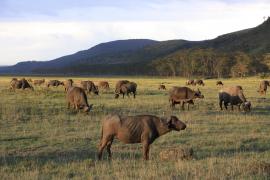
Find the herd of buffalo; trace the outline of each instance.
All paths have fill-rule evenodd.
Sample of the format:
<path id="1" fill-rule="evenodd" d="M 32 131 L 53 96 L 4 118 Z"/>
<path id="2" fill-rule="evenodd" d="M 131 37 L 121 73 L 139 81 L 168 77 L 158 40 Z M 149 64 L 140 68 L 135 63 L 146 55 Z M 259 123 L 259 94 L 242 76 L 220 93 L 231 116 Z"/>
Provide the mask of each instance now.
<path id="1" fill-rule="evenodd" d="M 102 130 L 98 153 L 98 158 L 101 159 L 104 148 L 106 148 L 110 159 L 111 157 L 111 150 L 110 150 L 114 137 L 125 143 L 143 143 L 143 156 L 146 161 L 149 157 L 149 147 L 156 138 L 173 130 L 179 131 L 185 129 L 187 125 L 173 115 L 167 118 L 162 118 L 150 115 L 125 116 L 115 115 L 108 115 L 102 122 Z M 98 95 L 99 93 L 99 89 L 107 90 L 111 89 L 107 81 L 101 81 L 96 85 L 91 81 L 81 81 L 79 85 L 75 85 L 72 79 L 69 79 L 64 82 L 57 80 L 50 80 L 46 82 L 45 79 L 38 80 L 13 78 L 10 83 L 10 89 L 14 90 L 17 89 L 29 89 L 34 90 L 32 84 L 36 86 L 40 86 L 44 84 L 47 88 L 52 87 L 64 86 L 68 108 L 72 107 L 78 111 L 82 110 L 86 112 L 90 111 L 93 105 L 88 105 L 87 94 L 92 93 Z M 196 91 L 187 86 L 205 86 L 204 80 L 198 80 L 187 80 L 185 87 L 172 87 L 169 91 L 169 99 L 170 105 L 173 109 L 176 104 L 181 104 L 182 109 L 185 110 L 185 105 L 186 103 L 189 110 L 189 104 L 194 104 L 194 100 L 200 98 L 204 98 L 204 96 L 198 88 Z M 234 105 L 238 107 L 239 110 L 243 109 L 243 111 L 247 112 L 251 110 L 251 103 L 246 99 L 242 86 L 223 87 L 219 92 L 219 105 L 221 110 L 223 110 L 223 105 L 227 109 L 230 104 L 232 111 Z M 119 80 L 115 86 L 115 99 L 122 95 L 123 99 L 126 94 L 129 98 L 130 93 L 136 99 L 137 84 L 126 80 Z M 270 82 L 266 80 L 260 82 L 258 91 L 261 95 L 265 95 Z M 158 87 L 159 90 L 166 90 L 165 84 L 160 84 Z M 216 86 L 222 86 L 224 85 L 222 81 L 217 81 Z"/>

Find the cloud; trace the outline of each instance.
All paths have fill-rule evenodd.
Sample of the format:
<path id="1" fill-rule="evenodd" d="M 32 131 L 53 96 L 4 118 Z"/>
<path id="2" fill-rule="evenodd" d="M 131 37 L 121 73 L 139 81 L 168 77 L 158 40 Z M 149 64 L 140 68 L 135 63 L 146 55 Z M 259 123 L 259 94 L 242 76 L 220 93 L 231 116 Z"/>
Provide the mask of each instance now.
<path id="1" fill-rule="evenodd" d="M 48 0 L 44 1 L 28 0 L 21 1 L 13 0 L 0 0 L 0 64 L 13 64 L 19 61 L 26 60 L 48 60 L 89 48 L 99 43 L 113 40 L 122 39 L 145 38 L 159 40 L 178 39 L 197 40 L 210 39 L 222 34 L 255 26 L 263 22 L 263 16 L 269 15 L 270 4 L 269 1 L 261 0 L 255 2 L 250 0 L 245 1 L 237 0 L 189 0 L 185 1 L 175 0 L 150 0 L 126 1 L 122 0 L 114 1 L 102 0 L 96 1 L 82 0 L 78 1 L 70 0 Z"/>

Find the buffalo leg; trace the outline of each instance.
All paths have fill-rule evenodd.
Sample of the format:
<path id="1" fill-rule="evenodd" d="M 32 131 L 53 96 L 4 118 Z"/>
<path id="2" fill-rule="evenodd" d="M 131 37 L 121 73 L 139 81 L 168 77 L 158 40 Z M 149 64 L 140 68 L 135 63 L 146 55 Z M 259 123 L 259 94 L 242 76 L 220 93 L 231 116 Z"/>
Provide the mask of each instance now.
<path id="1" fill-rule="evenodd" d="M 144 160 L 149 160 L 149 151 L 150 147 L 149 149 L 149 144 L 147 141 L 143 143 L 143 154 Z"/>
<path id="2" fill-rule="evenodd" d="M 106 136 L 108 137 L 102 137 L 102 138 L 99 145 L 98 154 L 98 159 L 101 160 L 103 151 L 104 149 L 107 145 L 110 139 L 110 137 Z"/>
<path id="3" fill-rule="evenodd" d="M 136 92 L 133 92 L 133 96 L 135 100 L 136 97 Z"/>
<path id="4" fill-rule="evenodd" d="M 185 105 L 185 102 L 182 102 L 182 110 L 185 110 L 185 106 L 184 108 Z"/>
<path id="5" fill-rule="evenodd" d="M 123 100 L 124 98 L 125 92 L 124 94 L 123 92 Z"/>
<path id="6" fill-rule="evenodd" d="M 233 112 L 234 109 L 233 105 L 231 105 L 231 109 Z"/>
<path id="7" fill-rule="evenodd" d="M 114 137 L 112 136 L 107 144 L 107 150 L 109 159 L 111 159 L 112 156 L 111 149 L 110 149 L 113 142 Z"/>
<path id="8" fill-rule="evenodd" d="M 223 110 L 222 103 L 223 105 L 223 101 L 220 100 L 219 102 L 220 110 Z"/>
<path id="9" fill-rule="evenodd" d="M 225 109 L 227 110 L 228 108 L 228 103 L 226 103 L 224 102 Z"/>

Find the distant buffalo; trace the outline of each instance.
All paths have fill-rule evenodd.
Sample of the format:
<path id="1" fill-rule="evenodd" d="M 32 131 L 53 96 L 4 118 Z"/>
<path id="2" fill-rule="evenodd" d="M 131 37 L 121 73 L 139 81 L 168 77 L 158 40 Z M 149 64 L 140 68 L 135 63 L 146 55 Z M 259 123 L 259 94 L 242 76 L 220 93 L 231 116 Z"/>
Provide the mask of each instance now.
<path id="1" fill-rule="evenodd" d="M 41 79 L 43 80 L 34 80 L 33 83 L 35 85 L 39 85 L 39 86 L 45 83 L 45 79 Z"/>
<path id="2" fill-rule="evenodd" d="M 133 97 L 136 98 L 136 96 L 137 84 L 133 82 L 127 82 L 129 83 L 122 84 L 118 90 L 116 94 L 115 92 L 115 98 L 118 98 L 121 93 L 123 96 L 124 99 L 125 93 L 129 98 L 129 94 L 132 93 L 133 93 Z"/>
<path id="3" fill-rule="evenodd" d="M 183 110 L 185 109 L 184 106 L 185 103 L 192 104 L 194 104 L 193 100 L 197 98 L 204 98 L 204 97 L 201 93 L 199 89 L 196 91 L 189 89 L 191 88 L 185 87 L 173 87 L 169 92 L 169 100 L 171 103 L 171 107 L 174 108 L 175 106 L 175 104 L 182 104 L 182 108 Z"/>
<path id="4" fill-rule="evenodd" d="M 186 124 L 181 121 L 175 116 L 171 116 L 167 118 L 162 118 L 150 115 L 126 116 L 112 115 L 108 115 L 110 116 L 105 117 L 102 123 L 101 137 L 99 146 L 98 151 L 98 159 L 101 159 L 104 148 L 106 148 L 110 159 L 111 157 L 111 146 L 115 137 L 122 142 L 126 144 L 142 143 L 143 147 L 143 156 L 145 160 L 149 160 L 149 153 L 150 145 L 159 137 L 173 130 L 178 131 L 186 129 Z"/>
<path id="5" fill-rule="evenodd" d="M 97 95 L 99 94 L 99 90 L 98 89 L 92 81 L 81 81 L 81 86 L 87 93 L 91 93 L 91 92 Z"/>
<path id="6" fill-rule="evenodd" d="M 47 87 L 54 86 L 52 87 L 57 87 L 61 85 L 64 86 L 64 82 L 57 80 L 51 80 L 47 83 Z"/>
<path id="7" fill-rule="evenodd" d="M 195 86 L 196 85 L 205 86 L 205 84 L 203 80 L 199 79 L 198 79 L 194 81 Z"/>
<path id="8" fill-rule="evenodd" d="M 166 90 L 166 86 L 161 84 L 160 86 L 159 84 L 158 90 Z"/>
<path id="9" fill-rule="evenodd" d="M 72 79 L 69 79 L 64 82 L 65 91 L 67 92 L 68 88 L 73 86 L 73 82 L 74 83 Z"/>
<path id="10" fill-rule="evenodd" d="M 22 90 L 27 89 L 29 89 L 34 90 L 34 89 L 28 82 L 25 78 L 23 78 L 20 80 L 16 79 L 18 78 L 13 78 L 10 83 L 10 89 L 14 90 L 17 89 L 24 89 Z"/>
<path id="11" fill-rule="evenodd" d="M 269 86 L 270 86 L 270 82 L 266 80 L 264 80 L 260 82 L 258 91 L 256 92 L 258 92 L 262 95 L 266 95 L 268 85 Z"/>
<path id="12" fill-rule="evenodd" d="M 78 110 L 83 109 L 84 112 L 89 112 L 92 107 L 92 105 L 89 106 L 86 94 L 84 90 L 82 88 L 78 87 L 74 87 L 70 86 L 69 88 L 68 86 L 66 97 L 69 109 L 71 105 L 74 109 Z"/>
<path id="13" fill-rule="evenodd" d="M 244 111 L 250 111 L 251 109 L 251 103 L 247 101 L 244 95 L 243 90 L 241 86 L 234 86 L 230 87 L 224 88 L 223 89 L 219 91 L 219 105 L 221 110 L 223 110 L 223 106 L 222 108 L 223 102 L 226 109 L 227 109 L 228 104 L 232 105 L 231 106 L 232 111 L 233 110 L 233 106 L 237 104 L 239 111 L 242 104 Z"/>
<path id="14" fill-rule="evenodd" d="M 109 90 L 110 89 L 109 84 L 107 81 L 100 81 L 98 84 L 98 88 L 100 89 Z"/>
<path id="15" fill-rule="evenodd" d="M 217 81 L 216 84 L 218 86 L 223 86 L 224 85 L 222 81 Z"/>
<path id="16" fill-rule="evenodd" d="M 194 80 L 192 78 L 191 80 L 187 80 L 186 83 L 186 85 L 191 85 L 195 86 L 196 85 Z"/>

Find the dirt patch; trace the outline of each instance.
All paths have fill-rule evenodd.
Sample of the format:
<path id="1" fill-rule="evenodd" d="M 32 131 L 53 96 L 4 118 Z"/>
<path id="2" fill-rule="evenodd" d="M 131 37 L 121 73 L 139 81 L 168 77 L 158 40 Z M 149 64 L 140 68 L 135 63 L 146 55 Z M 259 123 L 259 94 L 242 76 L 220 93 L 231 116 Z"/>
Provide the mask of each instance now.
<path id="1" fill-rule="evenodd" d="M 194 152 L 192 148 L 188 147 L 183 147 L 185 148 L 181 147 L 182 148 L 176 147 L 172 147 L 174 148 L 169 148 L 161 151 L 159 154 L 160 159 L 163 160 L 167 161 L 168 160 L 189 160 L 193 159 Z"/>

